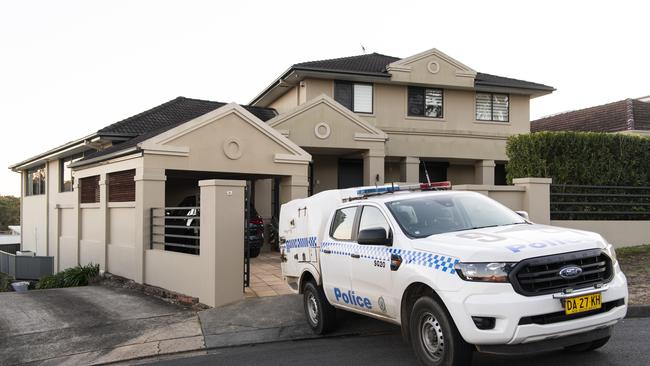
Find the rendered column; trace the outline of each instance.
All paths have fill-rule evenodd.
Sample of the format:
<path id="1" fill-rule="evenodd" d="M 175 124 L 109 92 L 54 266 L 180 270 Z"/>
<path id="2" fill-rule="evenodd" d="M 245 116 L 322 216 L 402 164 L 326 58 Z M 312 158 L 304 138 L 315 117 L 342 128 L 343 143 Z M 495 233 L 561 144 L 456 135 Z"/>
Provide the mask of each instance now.
<path id="1" fill-rule="evenodd" d="M 139 283 L 144 283 L 144 253 L 150 246 L 150 232 L 151 208 L 161 208 L 165 206 L 165 184 L 166 178 L 164 169 L 155 169 L 138 167 L 134 178 L 136 185 L 136 217 L 137 223 L 135 226 L 135 270 L 136 278 L 132 279 Z M 107 266 L 110 267 L 110 262 Z"/>
<path id="2" fill-rule="evenodd" d="M 524 194 L 523 205 L 523 209 L 528 212 L 530 220 L 539 224 L 550 224 L 550 185 L 552 182 L 552 178 L 518 178 L 513 180 L 513 185 L 525 187 L 526 190 Z"/>
<path id="3" fill-rule="evenodd" d="M 384 184 L 384 160 L 385 156 L 383 151 L 376 151 L 370 150 L 363 154 L 363 181 L 365 186 L 381 185 Z"/>
<path id="4" fill-rule="evenodd" d="M 475 163 L 475 184 L 490 185 L 494 185 L 495 167 L 496 165 L 494 160 L 482 160 Z"/>
<path id="5" fill-rule="evenodd" d="M 292 176 L 288 177 L 284 177 L 280 179 L 280 190 L 279 194 L 280 204 L 286 203 L 294 199 L 303 198 L 308 197 L 308 192 L 309 184 L 308 180 L 306 176 Z"/>
<path id="6" fill-rule="evenodd" d="M 420 159 L 417 157 L 406 157 L 401 160 L 400 165 L 400 181 L 410 183 L 419 183 L 419 171 Z"/>

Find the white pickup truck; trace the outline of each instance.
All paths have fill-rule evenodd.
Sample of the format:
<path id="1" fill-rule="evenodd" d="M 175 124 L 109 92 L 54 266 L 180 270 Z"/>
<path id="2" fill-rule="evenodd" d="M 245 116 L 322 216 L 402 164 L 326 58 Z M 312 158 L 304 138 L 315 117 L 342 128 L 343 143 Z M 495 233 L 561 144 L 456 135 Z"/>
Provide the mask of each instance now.
<path id="1" fill-rule="evenodd" d="M 479 193 L 441 190 L 450 186 L 448 182 L 406 186 L 365 187 L 321 192 L 308 198 L 295 200 L 282 206 L 279 227 L 283 276 L 293 291 L 304 294 L 304 308 L 308 324 L 317 333 L 326 333 L 336 326 L 336 309 L 358 313 L 400 325 L 404 339 L 411 343 L 418 360 L 424 365 L 469 365 L 474 351 L 504 354 L 529 353 L 561 348 L 573 351 L 589 351 L 603 346 L 609 339 L 612 326 L 625 316 L 627 308 L 627 281 L 617 262 L 614 248 L 596 233 L 535 224 L 529 221 L 525 212 L 515 212 Z"/>

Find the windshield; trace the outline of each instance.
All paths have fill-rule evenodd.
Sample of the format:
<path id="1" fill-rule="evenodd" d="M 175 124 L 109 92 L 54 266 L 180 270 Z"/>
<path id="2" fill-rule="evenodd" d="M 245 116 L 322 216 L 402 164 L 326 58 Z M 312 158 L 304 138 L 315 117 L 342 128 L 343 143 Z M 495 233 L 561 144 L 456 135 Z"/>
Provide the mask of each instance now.
<path id="1" fill-rule="evenodd" d="M 442 233 L 498 226 L 527 223 L 519 215 L 493 200 L 480 194 L 466 193 L 468 194 L 433 194 L 429 196 L 423 196 L 416 198 L 388 202 L 387 206 L 401 227 L 409 236 L 419 238 Z"/>

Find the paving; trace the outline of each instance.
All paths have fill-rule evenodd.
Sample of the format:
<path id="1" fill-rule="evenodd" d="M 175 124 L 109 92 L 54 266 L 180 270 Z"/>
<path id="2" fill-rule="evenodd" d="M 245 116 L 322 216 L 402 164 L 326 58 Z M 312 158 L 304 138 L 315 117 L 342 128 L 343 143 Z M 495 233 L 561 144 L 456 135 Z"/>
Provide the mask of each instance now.
<path id="1" fill-rule="evenodd" d="M 245 297 L 249 298 L 254 297 L 266 297 L 290 294 L 291 292 L 287 284 L 283 281 L 282 276 L 280 262 L 280 254 L 277 252 L 264 252 L 257 257 L 251 259 L 250 287 L 246 288 Z"/>
<path id="2" fill-rule="evenodd" d="M 135 291 L 97 286 L 82 287 L 0 294 L 0 365 L 31 363 L 64 365 L 97 364 L 128 358 L 154 356 L 158 354 L 191 350 L 204 347 L 200 324 L 195 313 Z"/>

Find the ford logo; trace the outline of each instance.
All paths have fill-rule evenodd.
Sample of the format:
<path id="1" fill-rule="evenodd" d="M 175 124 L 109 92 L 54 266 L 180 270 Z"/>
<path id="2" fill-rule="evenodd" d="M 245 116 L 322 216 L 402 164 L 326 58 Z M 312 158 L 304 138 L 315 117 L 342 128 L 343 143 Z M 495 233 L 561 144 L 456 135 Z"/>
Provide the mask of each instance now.
<path id="1" fill-rule="evenodd" d="M 564 279 L 573 279 L 581 275 L 583 271 L 581 267 L 575 266 L 568 266 L 563 268 L 558 272 L 559 276 L 563 278 Z"/>

